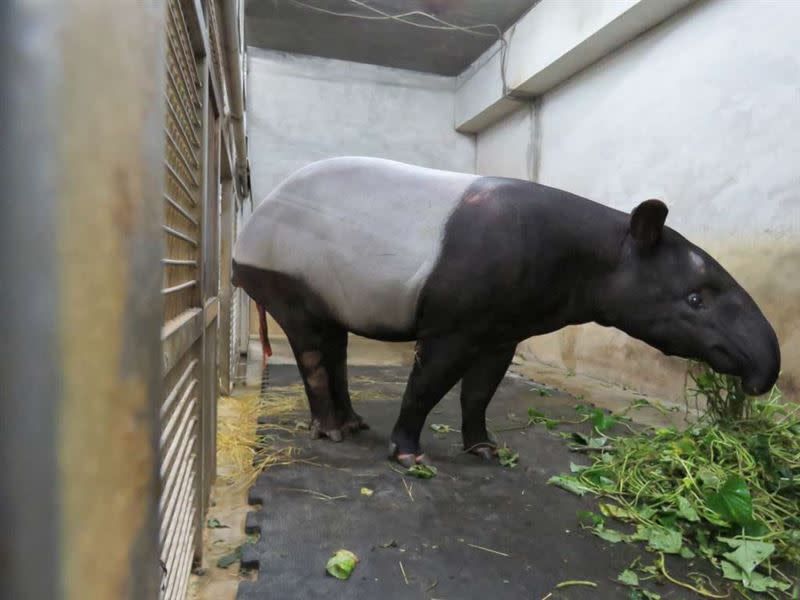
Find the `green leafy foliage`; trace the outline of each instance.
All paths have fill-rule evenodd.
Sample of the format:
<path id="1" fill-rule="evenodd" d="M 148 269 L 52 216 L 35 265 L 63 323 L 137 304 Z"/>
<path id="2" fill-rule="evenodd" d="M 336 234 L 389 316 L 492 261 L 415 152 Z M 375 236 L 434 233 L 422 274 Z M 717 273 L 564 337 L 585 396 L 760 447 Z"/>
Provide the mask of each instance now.
<path id="1" fill-rule="evenodd" d="M 604 540 L 613 544 L 625 541 L 629 541 L 629 536 L 626 535 L 618 531 L 612 529 L 608 529 L 604 528 L 596 528 L 592 530 L 594 534 Z"/>
<path id="2" fill-rule="evenodd" d="M 727 561 L 723 560 L 720 565 L 724 576 L 727 579 L 740 582 L 748 589 L 758 592 L 765 592 L 771 589 L 776 589 L 782 591 L 786 591 L 791 587 L 791 583 L 778 581 L 769 576 L 760 573 L 756 571 L 748 573 L 738 566 Z"/>
<path id="3" fill-rule="evenodd" d="M 648 546 L 654 550 L 671 554 L 675 554 L 679 553 L 682 546 L 683 540 L 681 531 L 674 529 L 669 529 L 658 527 L 650 529 L 650 533 L 648 541 Z"/>
<path id="4" fill-rule="evenodd" d="M 546 417 L 541 411 L 533 408 L 528 408 L 528 425 L 543 424 L 549 430 L 555 429 L 560 423 L 560 421 Z"/>
<path id="5" fill-rule="evenodd" d="M 649 400 L 645 398 L 636 398 L 622 414 L 626 414 L 631 411 L 647 408 L 651 408 L 662 414 L 667 414 L 670 412 L 676 412 L 680 409 L 676 406 L 666 407 L 657 400 Z"/>
<path id="6" fill-rule="evenodd" d="M 604 436 L 598 437 L 587 437 L 578 432 L 574 432 L 570 435 L 572 442 L 572 446 L 577 447 L 583 446 L 595 450 L 599 450 L 605 447 L 608 441 L 608 438 Z"/>
<path id="7" fill-rule="evenodd" d="M 601 527 L 605 525 L 605 520 L 602 516 L 590 511 L 578 511 L 577 515 L 580 523 L 583 525 L 587 525 L 593 527 Z"/>
<path id="8" fill-rule="evenodd" d="M 554 485 L 579 496 L 582 496 L 591 490 L 591 488 L 579 482 L 575 477 L 565 476 L 553 476 L 548 480 L 548 484 Z"/>
<path id="9" fill-rule="evenodd" d="M 634 512 L 635 511 L 616 505 L 602 503 L 600 506 L 601 513 L 606 516 L 614 517 L 622 521 L 632 520 L 636 516 Z"/>
<path id="10" fill-rule="evenodd" d="M 406 474 L 421 479 L 432 479 L 437 475 L 438 471 L 435 466 L 423 464 L 415 464 L 407 469 Z"/>
<path id="11" fill-rule="evenodd" d="M 683 496 L 678 496 L 676 500 L 677 502 L 677 516 L 686 520 L 686 521 L 693 522 L 699 521 L 699 517 L 697 512 L 692 503 Z"/>
<path id="12" fill-rule="evenodd" d="M 715 372 L 701 363 L 691 362 L 687 375 L 694 387 L 687 387 L 687 398 L 693 398 L 698 408 L 702 407 L 712 418 L 716 422 L 720 423 L 729 422 L 736 422 L 751 416 L 756 408 L 754 400 L 745 395 L 739 378 Z"/>
<path id="13" fill-rule="evenodd" d="M 774 552 L 775 548 L 773 544 L 754 540 L 744 539 L 736 539 L 719 537 L 718 540 L 727 544 L 736 550 L 723 554 L 725 558 L 748 574 L 752 573 L 755 568 L 770 556 Z"/>
<path id="14" fill-rule="evenodd" d="M 658 593 L 644 589 L 631 589 L 627 597 L 626 596 L 627 600 L 661 600 L 662 596 Z"/>
<path id="15" fill-rule="evenodd" d="M 604 499 L 597 514 L 585 511 L 579 515 L 582 525 L 609 543 L 643 541 L 650 551 L 690 558 L 705 557 L 745 591 L 783 591 L 792 587 L 780 566 L 788 563 L 797 567 L 800 563 L 800 407 L 784 404 L 776 387 L 766 398 L 748 398 L 741 395 L 738 383 L 716 373 L 694 369 L 691 392 L 708 410 L 685 429 L 671 427 L 642 429 L 620 437 L 607 433 L 620 418 L 583 405 L 576 408 L 600 435 L 564 434 L 572 448 L 588 456 L 590 465 L 570 464 L 570 473 L 553 477 L 548 482 L 580 496 L 591 494 Z M 606 518 L 637 526 L 635 533 L 627 535 L 609 526 Z M 637 401 L 633 407 L 651 406 L 651 402 Z M 644 590 L 636 590 L 637 598 L 649 598 Z"/>
<path id="16" fill-rule="evenodd" d="M 626 569 L 620 573 L 616 580 L 625 585 L 635 587 L 639 585 L 639 578 L 635 571 L 628 569 Z"/>
<path id="17" fill-rule="evenodd" d="M 600 409 L 594 409 L 589 414 L 590 420 L 595 429 L 599 432 L 602 433 L 606 432 L 619 422 L 619 418 L 613 415 L 604 412 Z"/>
<path id="18" fill-rule="evenodd" d="M 451 433 L 455 431 L 451 426 L 446 424 L 432 423 L 429 427 L 435 432 L 441 434 L 446 434 Z"/>
<path id="19" fill-rule="evenodd" d="M 753 520 L 752 511 L 752 501 L 750 492 L 744 480 L 739 475 L 731 475 L 717 492 L 710 494 L 707 498 L 707 505 L 721 517 L 732 524 L 745 525 Z"/>
<path id="20" fill-rule="evenodd" d="M 501 465 L 507 468 L 514 468 L 518 465 L 519 454 L 515 452 L 511 449 L 505 446 L 498 448 L 497 452 L 499 461 Z"/>

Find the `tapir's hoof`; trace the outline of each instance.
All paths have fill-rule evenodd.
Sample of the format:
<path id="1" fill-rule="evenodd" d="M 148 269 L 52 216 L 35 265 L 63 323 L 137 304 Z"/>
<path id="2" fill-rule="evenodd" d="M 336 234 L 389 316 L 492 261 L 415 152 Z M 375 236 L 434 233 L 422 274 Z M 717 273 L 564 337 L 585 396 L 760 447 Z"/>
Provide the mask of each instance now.
<path id="1" fill-rule="evenodd" d="M 404 467 L 409 468 L 416 464 L 416 456 L 413 454 L 396 454 L 394 457 L 395 461 Z"/>
<path id="2" fill-rule="evenodd" d="M 488 443 L 486 444 L 482 444 L 476 445 L 469 449 L 468 451 L 488 462 L 495 462 L 498 456 L 497 447 Z"/>
<path id="3" fill-rule="evenodd" d="M 359 416 L 357 415 L 345 421 L 341 428 L 344 432 L 355 433 L 362 430 L 367 430 L 371 427 Z"/>
<path id="4" fill-rule="evenodd" d="M 403 466 L 409 468 L 417 464 L 422 464 L 431 465 L 430 461 L 424 453 L 416 454 L 399 452 L 396 444 L 392 443 L 390 445 L 390 460 L 393 460 Z"/>
<path id="5" fill-rule="evenodd" d="M 340 442 L 343 438 L 342 430 L 338 428 L 324 429 L 316 419 L 311 425 L 310 428 L 311 439 L 319 439 L 325 437 L 334 442 Z"/>

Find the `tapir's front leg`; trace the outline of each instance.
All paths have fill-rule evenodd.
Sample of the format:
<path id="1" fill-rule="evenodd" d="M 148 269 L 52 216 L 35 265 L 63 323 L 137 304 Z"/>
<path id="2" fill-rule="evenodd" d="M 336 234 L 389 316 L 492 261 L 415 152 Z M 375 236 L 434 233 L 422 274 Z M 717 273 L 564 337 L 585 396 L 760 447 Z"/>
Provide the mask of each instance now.
<path id="1" fill-rule="evenodd" d="M 426 461 L 420 446 L 420 436 L 428 414 L 441 399 L 461 378 L 467 365 L 474 359 L 475 354 L 474 345 L 462 336 L 449 336 L 418 340 L 415 361 L 404 393 L 400 414 L 391 435 L 390 456 L 406 467 Z"/>
<path id="2" fill-rule="evenodd" d="M 496 454 L 496 448 L 486 429 L 486 410 L 499 384 L 502 380 L 511 362 L 516 348 L 516 343 L 493 348 L 486 348 L 468 368 L 464 374 L 461 389 L 462 425 L 462 436 L 464 449 L 485 459 L 492 459 Z"/>

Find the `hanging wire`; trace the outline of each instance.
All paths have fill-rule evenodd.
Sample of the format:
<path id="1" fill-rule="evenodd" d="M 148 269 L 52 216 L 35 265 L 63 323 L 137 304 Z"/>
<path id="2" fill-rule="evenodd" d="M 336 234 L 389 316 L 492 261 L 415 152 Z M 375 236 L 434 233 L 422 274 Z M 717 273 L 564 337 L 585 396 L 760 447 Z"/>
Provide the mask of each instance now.
<path id="1" fill-rule="evenodd" d="M 390 20 L 419 28 L 444 31 L 456 31 L 471 35 L 483 37 L 494 37 L 500 44 L 500 70 L 504 96 L 509 95 L 509 89 L 507 85 L 506 74 L 508 43 L 501 28 L 497 24 L 487 23 L 465 26 L 450 23 L 432 14 L 417 10 L 394 14 L 388 13 L 361 0 L 345 0 L 349 3 L 374 13 L 370 15 L 335 11 L 321 7 L 299 0 L 288 0 L 290 4 L 328 15 L 366 20 L 386 21 Z M 427 19 L 432 23 L 422 23 L 412 20 L 412 16 Z M 482 30 L 491 29 L 492 33 L 483 32 Z"/>

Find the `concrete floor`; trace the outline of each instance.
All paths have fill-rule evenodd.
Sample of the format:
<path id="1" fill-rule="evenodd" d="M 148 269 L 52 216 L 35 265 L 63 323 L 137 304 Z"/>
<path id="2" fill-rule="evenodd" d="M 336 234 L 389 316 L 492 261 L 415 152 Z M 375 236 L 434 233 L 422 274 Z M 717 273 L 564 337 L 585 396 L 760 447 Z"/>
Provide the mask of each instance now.
<path id="1" fill-rule="evenodd" d="M 611 580 L 637 556 L 638 549 L 628 545 L 611 546 L 577 527 L 576 511 L 591 505 L 591 500 L 581 499 L 544 484 L 549 476 L 568 470 L 570 460 L 579 461 L 558 438 L 540 428 L 502 433 L 502 439 L 520 453 L 520 466 L 511 471 L 461 454 L 458 433 L 438 437 L 426 430 L 426 448 L 443 472 L 432 481 L 409 480 L 392 471 L 385 458 L 388 434 L 396 414 L 414 347 L 408 344 L 383 344 L 353 338 L 350 355 L 352 386 L 357 392 L 356 408 L 374 428 L 340 444 L 309 440 L 305 431 L 287 441 L 333 469 L 301 465 L 271 469 L 261 476 L 249 499 L 264 506 L 248 517 L 246 490 L 220 480 L 214 488 L 209 518 L 217 518 L 231 529 L 206 529 L 205 575 L 193 577 L 192 598 L 199 600 L 233 600 L 240 584 L 238 599 L 285 598 L 421 598 L 446 600 L 492 596 L 503 598 L 567 598 L 620 598 L 628 594 Z M 624 408 L 636 394 L 554 369 L 525 363 L 514 365 L 490 409 L 494 429 L 503 428 L 533 405 L 553 416 L 574 417 L 575 397 L 612 410 Z M 362 558 L 355 575 L 346 583 L 324 576 L 324 564 L 331 552 L 339 547 L 350 548 Z M 260 567 L 259 573 L 239 573 L 235 565 L 224 571 L 215 567 L 217 557 L 247 540 L 245 525 L 263 535 L 256 545 L 245 550 L 244 560 Z M 273 339 L 272 387 L 300 381 L 284 339 Z M 452 391 L 428 420 L 459 426 L 457 396 Z M 559 580 L 590 579 L 600 587 L 553 589 Z M 248 370 L 248 384 L 260 383 L 257 343 Z M 665 424 L 665 417 L 654 411 L 639 411 L 637 417 L 649 424 Z M 236 414 L 236 401 L 224 400 L 219 412 L 221 420 Z M 528 378 L 559 391 L 543 398 Z M 686 598 L 675 589 L 659 588 L 663 598 Z M 311 492 L 347 497 L 332 501 L 321 500 Z M 371 498 L 362 497 L 358 491 L 362 485 L 376 490 Z M 399 544 L 395 549 L 379 547 L 393 539 Z M 506 557 L 474 546 L 502 552 Z M 406 579 L 398 566 L 403 561 Z"/>

